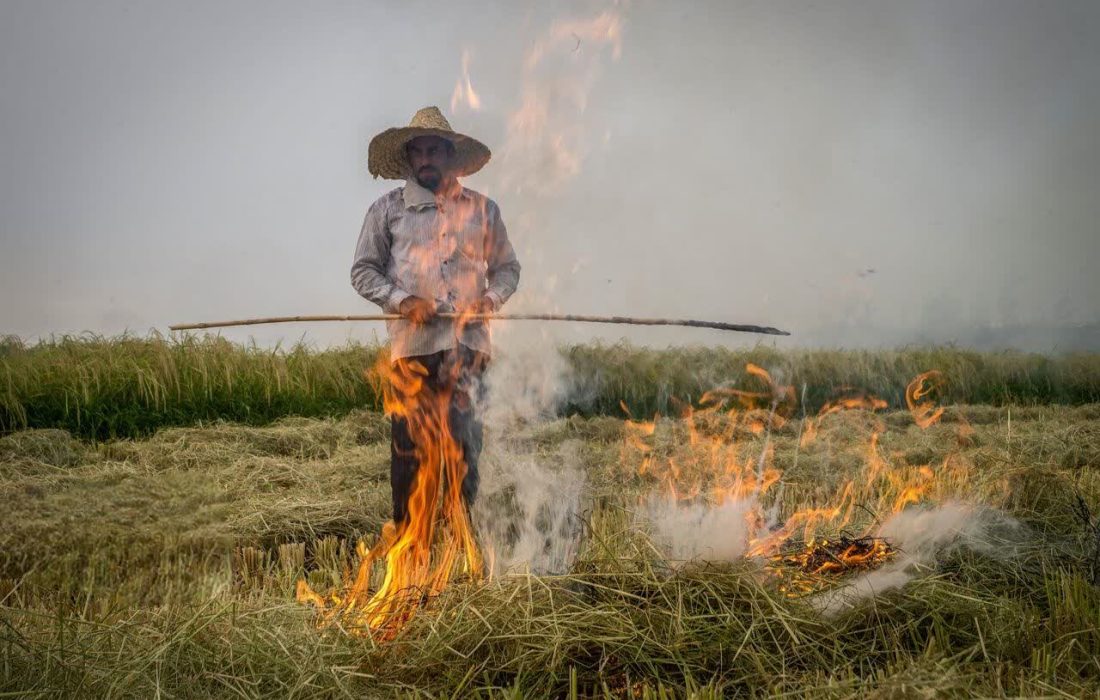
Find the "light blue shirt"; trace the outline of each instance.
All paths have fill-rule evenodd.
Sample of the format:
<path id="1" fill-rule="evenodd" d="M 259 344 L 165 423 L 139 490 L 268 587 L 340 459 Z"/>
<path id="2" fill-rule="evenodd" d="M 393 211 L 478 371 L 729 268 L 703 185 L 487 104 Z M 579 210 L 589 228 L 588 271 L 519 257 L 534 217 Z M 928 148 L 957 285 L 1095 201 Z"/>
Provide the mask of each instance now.
<path id="1" fill-rule="evenodd" d="M 398 313 L 401 302 L 411 295 L 435 301 L 440 312 L 457 309 L 487 296 L 498 310 L 516 290 L 521 270 L 496 203 L 480 193 L 461 187 L 451 197 L 438 196 L 412 180 L 381 197 L 368 209 L 359 238 L 351 271 L 351 284 L 360 295 L 380 306 L 387 313 Z M 492 337 L 487 322 L 465 323 L 460 331 L 452 319 L 436 319 L 422 326 L 402 319 L 386 321 L 391 345 L 391 359 L 428 354 L 455 347 L 457 342 L 489 355 Z"/>

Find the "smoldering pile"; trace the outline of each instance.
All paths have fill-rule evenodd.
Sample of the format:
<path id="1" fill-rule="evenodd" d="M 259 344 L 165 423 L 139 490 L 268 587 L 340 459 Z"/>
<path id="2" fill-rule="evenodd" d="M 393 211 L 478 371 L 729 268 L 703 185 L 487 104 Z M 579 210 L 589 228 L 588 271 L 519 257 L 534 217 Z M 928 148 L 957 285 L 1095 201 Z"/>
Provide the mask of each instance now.
<path id="1" fill-rule="evenodd" d="M 886 538 L 872 536 L 852 537 L 842 533 L 838 538 L 832 539 L 825 538 L 817 539 L 803 546 L 790 546 L 769 558 L 766 569 L 780 579 L 778 587 L 781 592 L 793 597 L 808 594 L 820 588 L 828 580 L 854 573 L 873 571 L 892 559 L 899 552 Z"/>

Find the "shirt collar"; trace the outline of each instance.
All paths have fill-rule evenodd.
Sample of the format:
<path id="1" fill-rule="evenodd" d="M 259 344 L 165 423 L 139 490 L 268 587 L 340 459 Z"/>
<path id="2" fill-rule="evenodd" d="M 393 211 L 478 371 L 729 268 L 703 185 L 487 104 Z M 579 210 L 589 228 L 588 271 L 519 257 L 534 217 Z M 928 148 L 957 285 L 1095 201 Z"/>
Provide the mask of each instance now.
<path id="1" fill-rule="evenodd" d="M 405 207 L 412 209 L 420 209 L 436 206 L 436 194 L 421 185 L 413 178 L 407 180 L 403 190 L 403 198 Z M 469 198 L 469 193 L 464 187 L 458 186 L 456 198 L 458 197 Z"/>

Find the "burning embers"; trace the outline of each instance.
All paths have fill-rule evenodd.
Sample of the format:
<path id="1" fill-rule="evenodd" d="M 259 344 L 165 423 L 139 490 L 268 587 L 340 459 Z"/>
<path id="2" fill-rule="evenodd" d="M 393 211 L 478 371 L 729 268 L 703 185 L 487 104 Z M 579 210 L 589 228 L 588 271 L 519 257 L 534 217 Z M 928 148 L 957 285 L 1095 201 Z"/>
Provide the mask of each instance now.
<path id="1" fill-rule="evenodd" d="M 803 548 L 773 557 L 772 562 L 792 565 L 807 574 L 840 573 L 870 569 L 886 561 L 893 555 L 894 551 L 886 539 L 873 537 L 863 537 L 852 539 L 843 534 L 839 539 L 832 541 L 825 539 L 815 541 Z"/>
<path id="2" fill-rule="evenodd" d="M 442 390 L 429 383 L 426 369 L 416 361 L 391 364 L 383 353 L 371 377 L 381 383 L 385 412 L 407 420 L 417 468 L 404 519 L 399 523 L 387 522 L 377 544 L 369 550 L 362 541 L 357 548 L 359 562 L 354 579 L 347 573 L 342 591 L 320 596 L 303 580 L 298 581 L 297 600 L 316 605 L 320 612 L 322 626 L 338 621 L 353 633 L 366 634 L 378 631 L 382 637 L 390 637 L 413 616 L 420 605 L 443 590 L 456 574 L 472 580 L 481 579 L 483 568 L 481 555 L 476 542 L 461 487 L 467 470 L 462 447 L 454 438 L 450 425 L 453 381 L 442 383 Z M 371 580 L 375 561 L 384 562 L 382 581 L 372 592 Z M 449 371 L 462 372 L 458 362 Z"/>
<path id="3" fill-rule="evenodd" d="M 890 560 L 897 552 L 885 538 L 865 536 L 852 539 L 845 534 L 834 540 L 825 539 L 815 540 L 803 547 L 790 547 L 769 559 L 767 568 L 782 580 L 778 589 L 790 596 L 798 596 L 814 592 L 823 576 L 839 576 L 875 569 Z"/>

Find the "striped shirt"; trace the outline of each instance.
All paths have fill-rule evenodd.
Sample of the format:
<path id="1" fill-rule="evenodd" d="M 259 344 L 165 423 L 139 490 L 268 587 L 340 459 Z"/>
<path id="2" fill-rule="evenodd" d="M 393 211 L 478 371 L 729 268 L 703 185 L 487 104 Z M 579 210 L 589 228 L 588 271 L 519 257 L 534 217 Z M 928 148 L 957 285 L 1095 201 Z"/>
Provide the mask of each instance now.
<path id="1" fill-rule="evenodd" d="M 520 268 L 496 203 L 488 197 L 463 187 L 452 197 L 438 197 L 412 179 L 381 197 L 369 207 L 360 233 L 351 270 L 351 284 L 361 296 L 380 306 L 387 313 L 398 313 L 401 302 L 411 295 L 435 301 L 438 311 L 451 311 L 488 296 L 497 311 L 517 289 Z M 420 326 L 404 319 L 386 321 L 391 345 L 391 359 L 430 354 L 455 347 L 456 342 L 489 355 L 491 349 L 490 332 L 487 322 L 466 323 L 460 331 L 452 319 L 436 319 Z"/>

